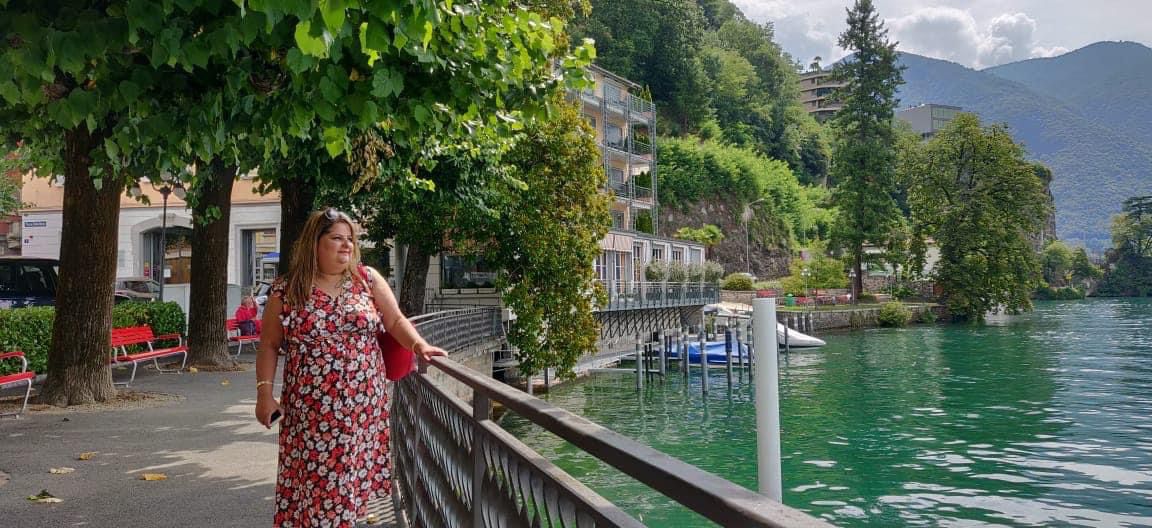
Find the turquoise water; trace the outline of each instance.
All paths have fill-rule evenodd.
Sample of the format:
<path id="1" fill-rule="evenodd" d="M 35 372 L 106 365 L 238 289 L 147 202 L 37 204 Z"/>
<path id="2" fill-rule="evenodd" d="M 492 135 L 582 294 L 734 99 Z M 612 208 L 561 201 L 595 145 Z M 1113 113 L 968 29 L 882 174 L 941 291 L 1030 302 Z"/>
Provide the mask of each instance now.
<path id="1" fill-rule="evenodd" d="M 1034 314 L 995 318 L 983 326 L 945 325 L 821 335 L 829 345 L 816 351 L 793 352 L 781 360 L 784 503 L 846 527 L 946 526 L 1152 526 L 1152 303 L 1147 300 L 1093 300 L 1039 304 Z M 751 489 L 756 487 L 753 397 L 748 378 L 736 379 L 730 393 L 722 370 L 713 370 L 709 398 L 702 398 L 698 372 L 686 383 L 679 375 L 648 386 L 638 396 L 632 376 L 598 375 L 556 388 L 548 400 L 605 426 Z M 712 526 L 707 521 L 535 427 L 509 415 L 503 423 L 528 444 L 651 527 Z"/>

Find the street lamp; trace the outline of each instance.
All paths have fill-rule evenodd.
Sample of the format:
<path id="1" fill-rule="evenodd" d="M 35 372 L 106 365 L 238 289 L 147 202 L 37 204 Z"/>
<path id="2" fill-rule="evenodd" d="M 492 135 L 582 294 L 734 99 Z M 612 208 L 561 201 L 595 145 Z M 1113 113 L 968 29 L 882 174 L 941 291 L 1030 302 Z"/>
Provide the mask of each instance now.
<path id="1" fill-rule="evenodd" d="M 855 281 L 856 273 L 854 269 L 850 269 L 848 273 L 848 277 L 850 282 L 851 300 L 852 304 L 857 304 L 856 287 Z"/>
<path id="2" fill-rule="evenodd" d="M 150 178 L 149 182 L 155 190 L 162 195 L 162 219 L 159 267 L 160 271 L 158 279 L 159 289 L 159 302 L 164 302 L 164 292 L 166 265 L 166 257 L 167 207 L 169 196 L 174 194 L 178 198 L 182 200 L 186 199 L 186 190 L 182 182 L 167 171 L 162 171 L 160 175 L 160 184 Z M 129 194 L 134 197 L 139 197 L 143 192 L 137 183 L 129 190 Z"/>
<path id="3" fill-rule="evenodd" d="M 741 217 L 743 221 L 746 238 L 745 243 L 745 253 L 746 271 L 751 275 L 750 252 L 750 244 L 749 223 L 753 213 L 752 206 L 765 200 L 767 197 L 762 197 L 745 205 L 744 211 Z"/>
<path id="4" fill-rule="evenodd" d="M 806 301 L 808 298 L 808 278 L 810 277 L 811 273 L 808 267 L 803 267 L 801 271 L 801 275 L 803 279 L 804 295 Z"/>

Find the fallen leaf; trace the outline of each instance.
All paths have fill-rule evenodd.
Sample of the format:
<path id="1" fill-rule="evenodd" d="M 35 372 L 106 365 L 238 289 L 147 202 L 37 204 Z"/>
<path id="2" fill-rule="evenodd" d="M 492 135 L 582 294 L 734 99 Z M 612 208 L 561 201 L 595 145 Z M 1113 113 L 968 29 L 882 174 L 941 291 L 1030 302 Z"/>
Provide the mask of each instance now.
<path id="1" fill-rule="evenodd" d="M 96 452 L 84 452 L 80 454 L 79 453 L 78 460 L 86 461 L 92 459 Z"/>
<path id="2" fill-rule="evenodd" d="M 64 502 L 60 499 L 55 497 L 49 493 L 46 489 L 42 489 L 39 494 L 27 497 L 27 500 L 39 503 L 59 503 Z"/>
<path id="3" fill-rule="evenodd" d="M 167 480 L 167 475 L 160 473 L 145 473 L 141 475 L 140 480 L 151 481 L 156 481 Z"/>
<path id="4" fill-rule="evenodd" d="M 50 474 L 67 474 L 75 471 L 75 469 L 70 467 L 61 467 L 57 468 L 50 468 Z"/>
<path id="5" fill-rule="evenodd" d="M 198 373 L 198 369 L 195 367 L 190 367 L 187 369 L 189 373 Z"/>
<path id="6" fill-rule="evenodd" d="M 230 381 L 227 379 L 225 379 L 221 381 L 221 385 L 226 386 L 230 385 Z"/>

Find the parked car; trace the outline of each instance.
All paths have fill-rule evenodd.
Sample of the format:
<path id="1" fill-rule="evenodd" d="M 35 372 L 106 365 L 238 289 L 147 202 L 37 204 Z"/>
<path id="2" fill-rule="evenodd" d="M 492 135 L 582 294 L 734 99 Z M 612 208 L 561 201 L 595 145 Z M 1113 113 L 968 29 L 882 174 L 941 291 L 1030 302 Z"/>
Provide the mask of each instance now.
<path id="1" fill-rule="evenodd" d="M 159 295 L 160 285 L 156 281 L 146 277 L 123 277 L 116 279 L 115 285 L 115 292 L 118 297 L 122 296 L 137 301 L 154 301 Z"/>
<path id="2" fill-rule="evenodd" d="M 31 306 L 54 306 L 58 283 L 58 261 L 54 259 L 16 256 L 1 256 L 0 261 L 0 308 L 17 308 Z"/>

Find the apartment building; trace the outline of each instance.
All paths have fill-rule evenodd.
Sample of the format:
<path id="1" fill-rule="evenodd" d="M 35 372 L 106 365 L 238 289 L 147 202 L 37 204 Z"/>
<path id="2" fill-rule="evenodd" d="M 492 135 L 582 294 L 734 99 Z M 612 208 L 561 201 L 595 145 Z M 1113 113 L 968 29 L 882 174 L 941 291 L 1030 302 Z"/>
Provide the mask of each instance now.
<path id="1" fill-rule="evenodd" d="M 922 104 L 914 107 L 898 110 L 894 117 L 907 123 L 925 140 L 930 139 L 940 130 L 947 126 L 959 113 L 963 111 L 961 107 L 937 104 Z"/>
<path id="2" fill-rule="evenodd" d="M 842 104 L 834 98 L 835 91 L 844 87 L 846 83 L 834 80 L 830 69 L 816 69 L 800 74 L 799 82 L 800 99 L 806 111 L 810 114 L 819 122 L 823 122 L 829 119 L 842 108 Z"/>

